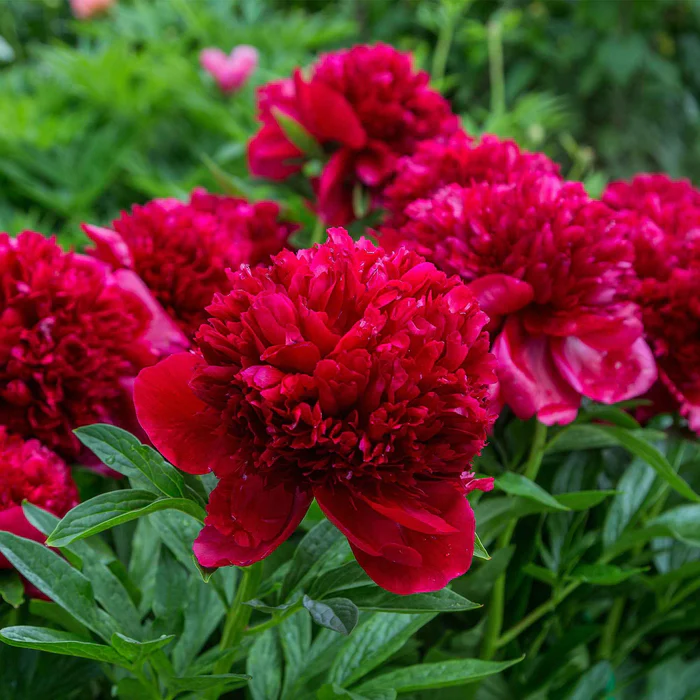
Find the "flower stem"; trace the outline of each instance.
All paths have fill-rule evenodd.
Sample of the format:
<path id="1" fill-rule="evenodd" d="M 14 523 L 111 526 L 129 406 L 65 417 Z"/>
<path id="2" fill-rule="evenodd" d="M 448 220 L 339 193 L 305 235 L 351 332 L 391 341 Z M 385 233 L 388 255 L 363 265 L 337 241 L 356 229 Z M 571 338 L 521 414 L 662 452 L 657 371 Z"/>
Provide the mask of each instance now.
<path id="1" fill-rule="evenodd" d="M 315 224 L 312 234 L 310 244 L 312 246 L 315 244 L 321 244 L 325 241 L 326 233 L 326 227 L 324 223 L 321 218 L 317 218 Z"/>
<path id="2" fill-rule="evenodd" d="M 492 658 L 498 648 L 498 642 L 503 623 L 505 597 L 506 571 L 495 580 L 489 607 L 481 658 L 488 660 Z M 547 427 L 538 421 L 535 424 L 535 430 L 529 456 L 524 471 L 524 476 L 531 480 L 536 479 L 543 459 L 546 443 Z M 497 548 L 502 549 L 508 546 L 517 525 L 517 519 L 512 519 L 506 526 L 498 540 Z"/>
<path id="3" fill-rule="evenodd" d="M 223 650 L 237 646 L 241 641 L 252 612 L 252 607 L 242 604 L 254 598 L 262 578 L 263 564 L 259 562 L 243 569 L 243 574 L 232 605 L 227 614 L 219 647 Z M 218 661 L 214 669 L 214 674 L 224 674 L 230 671 L 231 660 L 225 658 Z"/>

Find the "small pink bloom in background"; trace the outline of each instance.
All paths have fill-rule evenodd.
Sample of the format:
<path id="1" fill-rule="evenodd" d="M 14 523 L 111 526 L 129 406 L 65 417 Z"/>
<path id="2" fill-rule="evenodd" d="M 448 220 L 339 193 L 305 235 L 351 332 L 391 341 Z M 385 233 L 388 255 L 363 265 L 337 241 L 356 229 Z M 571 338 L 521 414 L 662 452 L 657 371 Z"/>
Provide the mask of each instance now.
<path id="1" fill-rule="evenodd" d="M 200 63 L 205 70 L 212 75 L 221 90 L 226 93 L 235 91 L 243 87 L 257 68 L 259 55 L 256 48 L 246 45 L 241 45 L 234 48 L 231 53 L 227 54 L 216 48 L 208 48 L 201 51 L 200 58 Z"/>
<path id="2" fill-rule="evenodd" d="M 74 15 L 80 19 L 88 19 L 99 14 L 106 12 L 112 5 L 116 4 L 117 0 L 70 0 L 71 8 Z"/>
<path id="3" fill-rule="evenodd" d="M 511 184 L 448 185 L 430 198 L 412 202 L 405 211 L 407 222 L 397 227 L 386 226 L 380 233 L 380 242 L 391 250 L 405 246 L 425 256 L 448 274 L 459 274 L 478 298 L 481 308 L 491 317 L 488 328 L 494 339 L 493 351 L 499 362 L 500 398 L 523 420 L 535 415 L 543 424 L 565 424 L 575 420 L 582 395 L 602 403 L 613 403 L 641 395 L 654 383 L 657 374 L 653 356 L 644 339 L 640 309 L 633 301 L 638 281 L 633 271 L 634 251 L 624 226 L 616 226 L 613 212 L 606 206 L 589 198 L 579 183 L 565 183 L 555 176 L 526 174 Z"/>

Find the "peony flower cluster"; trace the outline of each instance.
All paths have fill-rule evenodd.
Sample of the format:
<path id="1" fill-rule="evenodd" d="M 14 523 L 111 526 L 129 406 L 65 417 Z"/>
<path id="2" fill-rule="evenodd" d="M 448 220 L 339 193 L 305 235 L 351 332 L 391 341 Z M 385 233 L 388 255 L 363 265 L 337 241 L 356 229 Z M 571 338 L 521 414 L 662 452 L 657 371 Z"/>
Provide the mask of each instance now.
<path id="1" fill-rule="evenodd" d="M 195 543 L 195 553 L 202 566 L 247 565 L 264 558 L 288 537 L 303 518 L 313 498 L 348 539 L 359 564 L 382 587 L 401 594 L 438 590 L 470 567 L 474 546 L 474 516 L 465 495 L 475 488 L 489 490 L 492 481 L 475 478 L 467 467 L 483 446 L 494 416 L 488 410 L 488 391 L 496 376 L 485 327 L 487 320 L 468 287 L 404 248 L 388 255 L 364 239 L 355 244 L 343 229 L 334 229 L 327 243 L 306 251 L 280 253 L 268 269 L 244 267 L 231 275 L 231 290 L 208 306 L 209 318 L 196 335 L 197 353 L 179 353 L 140 373 L 134 389 L 138 418 L 156 447 L 179 468 L 194 475 L 212 471 L 220 478 L 209 502 L 206 524 Z"/>
<path id="2" fill-rule="evenodd" d="M 428 87 L 428 73 L 413 70 L 411 56 L 386 45 L 378 44 L 374 46 L 362 45 L 322 56 L 306 77 L 297 69 L 292 78 L 263 86 L 259 92 L 259 117 L 263 126 L 249 144 L 249 164 L 252 174 L 274 180 L 283 180 L 301 171 L 310 154 L 291 138 L 285 127 L 285 120 L 296 122 L 315 142 L 323 163 L 322 172 L 314 183 L 317 196 L 316 208 L 323 221 L 330 225 L 342 225 L 356 218 L 352 196 L 358 187 L 364 188 L 375 198 L 393 175 L 399 158 L 411 154 L 420 142 L 456 131 L 458 123 L 447 102 L 440 94 Z"/>
<path id="3" fill-rule="evenodd" d="M 72 432 L 75 427 L 98 422 L 114 423 L 134 426 L 131 387 L 135 376 L 142 367 L 153 363 L 173 349 L 182 349 L 181 334 L 153 301 L 143 283 L 130 271 L 111 271 L 105 264 L 87 257 L 63 252 L 54 241 L 32 232 L 23 232 L 15 240 L 4 234 L 0 236 L 0 424 L 18 436 L 36 439 L 68 461 L 77 459 L 81 453 L 80 443 Z"/>
<path id="4" fill-rule="evenodd" d="M 498 360 L 500 397 L 522 420 L 535 416 L 545 424 L 565 424 L 575 419 L 582 396 L 608 404 L 643 394 L 656 380 L 655 363 L 644 338 L 640 310 L 633 300 L 636 284 L 633 267 L 634 250 L 626 235 L 626 228 L 615 224 L 611 210 L 602 203 L 590 200 L 579 183 L 566 183 L 551 175 L 526 174 L 511 184 L 478 184 L 471 187 L 447 186 L 428 199 L 415 201 L 405 210 L 407 222 L 397 228 L 385 227 L 380 233 L 381 243 L 391 249 L 410 247 L 448 273 L 459 275 L 467 282 L 490 319 L 494 353 Z"/>
<path id="5" fill-rule="evenodd" d="M 96 245 L 90 254 L 117 269 L 132 270 L 142 279 L 157 301 L 189 338 L 208 317 L 204 310 L 216 292 L 225 292 L 230 287 L 226 269 L 236 269 L 243 263 L 251 265 L 265 264 L 288 244 L 288 239 L 296 226 L 279 218 L 280 206 L 270 201 L 250 203 L 243 199 L 211 194 L 197 188 L 187 204 L 174 199 L 155 200 L 143 206 L 134 206 L 131 214 L 125 213 L 112 223 L 111 229 L 85 224 L 84 230 Z"/>
<path id="6" fill-rule="evenodd" d="M 491 135 L 484 135 L 477 144 L 464 131 L 458 131 L 450 136 L 426 141 L 418 145 L 414 153 L 399 160 L 394 179 L 382 194 L 381 203 L 388 213 L 387 223 L 393 227 L 405 222 L 405 211 L 409 204 L 415 200 L 428 198 L 444 186 L 452 184 L 471 186 L 479 183 L 506 184 L 517 181 L 524 173 L 559 176 L 560 167 L 543 154 L 524 151 L 512 140 L 503 140 Z"/>
<path id="7" fill-rule="evenodd" d="M 636 298 L 642 309 L 644 328 L 658 365 L 659 382 L 651 394 L 657 411 L 677 410 L 688 419 L 690 428 L 700 433 L 700 297 L 700 192 L 685 181 L 674 181 L 664 175 L 639 175 L 630 182 L 612 182 L 603 194 L 603 200 L 618 211 L 619 220 L 629 228 L 629 235 L 636 250 L 635 268 L 641 281 Z"/>

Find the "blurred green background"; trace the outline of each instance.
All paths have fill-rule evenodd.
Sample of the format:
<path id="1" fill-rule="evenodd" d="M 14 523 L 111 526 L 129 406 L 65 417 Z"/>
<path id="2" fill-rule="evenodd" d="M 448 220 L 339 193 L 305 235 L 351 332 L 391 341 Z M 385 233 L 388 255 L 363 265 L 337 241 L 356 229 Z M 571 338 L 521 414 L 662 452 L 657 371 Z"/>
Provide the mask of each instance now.
<path id="1" fill-rule="evenodd" d="M 499 2 L 475 0 L 121 0 L 105 16 L 87 21 L 74 20 L 67 0 L 0 0 L 0 229 L 14 233 L 26 227 L 57 233 L 64 244 L 81 244 L 80 221 L 109 222 L 120 209 L 157 196 L 183 196 L 196 184 L 220 190 L 225 181 L 254 196 L 275 195 L 268 185 L 251 182 L 246 174 L 245 142 L 255 130 L 254 86 L 289 74 L 295 66 L 309 63 L 318 52 L 361 42 L 385 41 L 415 53 L 417 64 L 432 72 L 434 84 L 448 96 L 472 133 L 487 131 L 514 138 L 529 149 L 541 149 L 562 163 L 566 176 L 583 180 L 593 195 L 609 180 L 652 169 L 700 180 L 700 0 L 552 0 Z M 224 96 L 199 66 L 198 55 L 202 47 L 213 46 L 228 50 L 241 42 L 257 46 L 261 64 L 250 84 L 233 96 Z M 285 199 L 291 215 L 305 216 L 301 202 Z"/>

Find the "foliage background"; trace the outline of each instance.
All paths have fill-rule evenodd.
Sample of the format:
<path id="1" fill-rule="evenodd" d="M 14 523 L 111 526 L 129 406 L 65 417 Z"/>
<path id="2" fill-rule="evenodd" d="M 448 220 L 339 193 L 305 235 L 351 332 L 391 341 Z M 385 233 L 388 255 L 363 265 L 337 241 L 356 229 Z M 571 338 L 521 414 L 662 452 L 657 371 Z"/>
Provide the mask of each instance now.
<path id="1" fill-rule="evenodd" d="M 528 148 L 543 150 L 561 162 L 568 177 L 584 180 L 594 195 L 607 180 L 646 170 L 664 170 L 673 175 L 700 179 L 700 73 L 700 3 L 695 0 L 564 0 L 495 2 L 486 0 L 122 0 L 106 18 L 83 23 L 72 18 L 66 0 L 1 0 L 0 17 L 0 229 L 13 233 L 27 227 L 57 233 L 64 243 L 81 243 L 80 221 L 107 222 L 123 208 L 157 196 L 184 196 L 195 184 L 217 188 L 218 168 L 240 179 L 246 176 L 244 141 L 254 132 L 254 87 L 310 61 L 317 52 L 364 41 L 385 41 L 414 52 L 473 132 L 487 131 L 513 137 Z M 227 50 L 242 42 L 258 47 L 262 63 L 251 84 L 233 97 L 223 97 L 198 65 L 198 53 L 206 45 Z M 270 189 L 239 179 L 238 188 L 261 195 Z M 302 203 L 291 202 L 292 213 L 306 217 Z"/>

